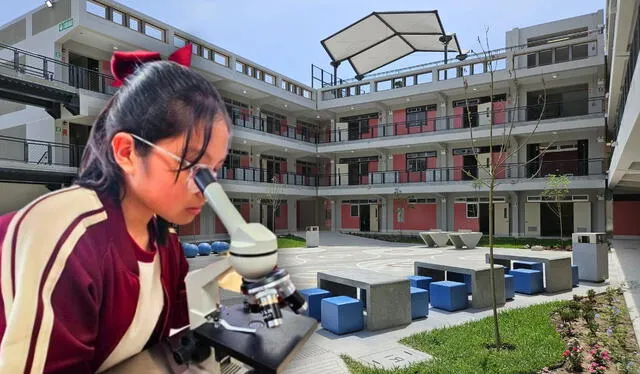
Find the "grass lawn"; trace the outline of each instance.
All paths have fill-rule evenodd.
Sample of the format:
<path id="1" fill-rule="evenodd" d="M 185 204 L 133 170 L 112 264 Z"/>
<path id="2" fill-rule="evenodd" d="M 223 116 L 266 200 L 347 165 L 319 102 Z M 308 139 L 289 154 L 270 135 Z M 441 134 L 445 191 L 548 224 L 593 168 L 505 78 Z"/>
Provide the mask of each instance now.
<path id="1" fill-rule="evenodd" d="M 485 344 L 494 341 L 493 322 L 491 317 L 447 328 L 437 329 L 404 338 L 399 342 L 432 355 L 435 359 L 396 370 L 385 370 L 368 367 L 347 356 L 342 356 L 352 374 L 374 374 L 391 373 L 406 374 L 429 373 L 455 374 L 474 373 L 535 373 L 546 367 L 556 365 L 563 361 L 562 353 L 565 348 L 565 343 L 551 322 L 550 315 L 553 310 L 566 302 L 552 302 L 519 309 L 508 310 L 500 313 L 500 329 L 503 342 L 516 346 L 513 350 L 492 351 L 485 348 Z"/>
<path id="2" fill-rule="evenodd" d="M 288 235 L 288 236 L 277 237 L 278 244 L 278 248 L 291 248 L 304 247 L 306 244 L 306 240 L 296 236 Z"/>

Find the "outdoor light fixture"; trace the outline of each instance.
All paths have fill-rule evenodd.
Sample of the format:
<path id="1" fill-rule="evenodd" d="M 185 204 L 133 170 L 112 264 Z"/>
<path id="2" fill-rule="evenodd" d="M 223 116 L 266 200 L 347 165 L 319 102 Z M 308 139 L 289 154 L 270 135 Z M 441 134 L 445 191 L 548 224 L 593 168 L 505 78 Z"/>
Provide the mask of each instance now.
<path id="1" fill-rule="evenodd" d="M 54 0 L 46 0 L 45 3 L 45 4 L 48 8 L 52 8 L 54 4 L 53 1 Z"/>

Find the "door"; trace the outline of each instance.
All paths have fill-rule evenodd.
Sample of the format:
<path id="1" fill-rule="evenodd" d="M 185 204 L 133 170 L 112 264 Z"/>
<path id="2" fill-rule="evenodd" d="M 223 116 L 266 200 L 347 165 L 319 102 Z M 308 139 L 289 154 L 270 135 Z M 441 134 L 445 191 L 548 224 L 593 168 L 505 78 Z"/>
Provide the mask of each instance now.
<path id="1" fill-rule="evenodd" d="M 337 164 L 336 167 L 337 179 L 335 185 L 348 185 L 349 183 L 349 164 Z"/>
<path id="2" fill-rule="evenodd" d="M 355 121 L 353 122 L 349 122 L 348 125 L 348 140 L 358 140 L 360 137 L 360 125 L 359 121 Z"/>
<path id="3" fill-rule="evenodd" d="M 478 170 L 476 157 L 473 155 L 464 155 L 463 158 L 463 166 L 464 170 L 462 172 L 462 180 L 474 180 L 473 176 L 477 178 L 478 174 Z"/>
<path id="4" fill-rule="evenodd" d="M 69 158 L 70 166 L 79 166 L 80 161 L 85 147 L 88 141 L 90 133 L 91 127 L 89 126 L 70 123 L 69 126 Z"/>
<path id="5" fill-rule="evenodd" d="M 494 203 L 494 235 L 499 236 L 509 236 L 509 204 L 505 203 Z"/>
<path id="6" fill-rule="evenodd" d="M 483 179 L 490 179 L 489 168 L 490 167 L 491 153 L 480 153 L 482 154 L 478 154 L 477 161 L 478 159 L 477 166 L 478 164 L 477 171 L 478 178 Z M 470 157 L 474 157 L 472 156 L 467 156 Z"/>
<path id="7" fill-rule="evenodd" d="M 574 232 L 591 232 L 591 202 L 573 202 L 573 209 L 574 217 L 573 215 L 574 227 Z"/>
<path id="8" fill-rule="evenodd" d="M 540 236 L 540 203 L 525 203 L 525 236 Z"/>
<path id="9" fill-rule="evenodd" d="M 261 219 L 262 224 L 272 231 L 275 232 L 274 227 L 273 214 L 273 210 L 271 205 L 263 204 L 261 206 L 261 215 L 262 221 Z"/>
<path id="10" fill-rule="evenodd" d="M 588 148 L 588 140 L 579 140 L 577 145 L 578 151 L 577 150 L 578 156 L 577 154 L 578 162 L 578 174 L 576 175 L 582 176 L 589 175 Z"/>
<path id="11" fill-rule="evenodd" d="M 368 205 L 360 205 L 359 207 L 360 219 L 360 231 L 362 232 L 366 232 L 370 231 L 370 206 Z"/>
<path id="12" fill-rule="evenodd" d="M 379 222 L 378 205 L 376 204 L 370 204 L 370 231 L 373 232 L 378 232 L 379 230 Z"/>
<path id="13" fill-rule="evenodd" d="M 351 185 L 359 185 L 360 183 L 360 172 L 359 163 L 352 163 L 348 164 L 348 184 Z"/>

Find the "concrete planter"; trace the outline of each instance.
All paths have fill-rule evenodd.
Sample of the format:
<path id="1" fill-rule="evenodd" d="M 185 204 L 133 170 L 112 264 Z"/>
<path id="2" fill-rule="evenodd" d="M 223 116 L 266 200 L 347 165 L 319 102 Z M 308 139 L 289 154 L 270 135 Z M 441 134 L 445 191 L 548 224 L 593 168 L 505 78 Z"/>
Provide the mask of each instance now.
<path id="1" fill-rule="evenodd" d="M 573 264 L 578 266 L 579 279 L 584 281 L 601 282 L 605 280 L 609 277 L 608 270 L 608 246 L 605 240 L 605 233 L 574 233 L 572 236 L 572 260 Z"/>

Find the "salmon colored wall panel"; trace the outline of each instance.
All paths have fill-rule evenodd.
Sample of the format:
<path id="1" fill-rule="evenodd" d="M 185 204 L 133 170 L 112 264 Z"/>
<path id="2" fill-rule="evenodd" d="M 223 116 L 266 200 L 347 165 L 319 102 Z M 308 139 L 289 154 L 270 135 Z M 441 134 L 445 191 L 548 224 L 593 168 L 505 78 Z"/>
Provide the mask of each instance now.
<path id="1" fill-rule="evenodd" d="M 435 131 L 435 123 L 437 115 L 437 111 L 433 110 L 431 110 L 427 112 L 427 121 L 426 126 L 423 126 L 423 132 L 431 132 Z"/>
<path id="2" fill-rule="evenodd" d="M 479 220 L 476 218 L 467 218 L 466 215 L 467 203 L 455 203 L 454 206 L 454 230 L 469 229 L 475 231 L 479 231 Z"/>
<path id="3" fill-rule="evenodd" d="M 393 205 L 394 207 L 393 230 L 428 230 L 437 228 L 437 210 L 436 204 L 415 204 L 413 208 L 410 208 L 407 200 L 396 200 Z M 404 222 L 398 222 L 398 217 L 397 213 L 399 208 L 404 208 Z"/>
<path id="4" fill-rule="evenodd" d="M 453 176 L 453 180 L 457 181 L 462 179 L 462 170 L 464 163 L 463 159 L 463 155 L 454 155 L 453 158 L 453 165 L 454 169 Z"/>
<path id="5" fill-rule="evenodd" d="M 407 134 L 406 119 L 406 110 L 404 109 L 399 109 L 401 110 L 397 110 L 393 111 L 393 121 L 396 135 L 402 135 Z"/>
<path id="6" fill-rule="evenodd" d="M 406 183 L 407 181 L 406 164 L 406 155 L 404 154 L 394 154 L 393 157 L 393 170 L 399 172 L 399 179 L 400 183 Z"/>
<path id="7" fill-rule="evenodd" d="M 371 137 L 376 138 L 378 137 L 378 129 L 379 119 L 375 118 L 371 119 L 369 119 L 369 125 L 371 133 Z"/>
<path id="8" fill-rule="evenodd" d="M 342 229 L 359 229 L 360 225 L 359 224 L 359 216 L 351 217 L 351 204 L 342 204 L 341 211 L 342 225 Z"/>
<path id="9" fill-rule="evenodd" d="M 492 105 L 493 112 L 492 117 L 492 123 L 497 125 L 501 125 L 506 123 L 506 114 L 505 110 L 506 106 L 506 102 L 504 101 L 500 101 L 498 102 L 494 102 Z"/>
<path id="10" fill-rule="evenodd" d="M 463 123 L 464 109 L 463 107 L 454 107 L 453 110 L 454 117 L 453 122 L 453 127 L 454 129 L 458 129 L 463 127 Z"/>
<path id="11" fill-rule="evenodd" d="M 613 235 L 640 235 L 640 226 L 636 221 L 640 207 L 640 201 L 613 201 Z"/>

